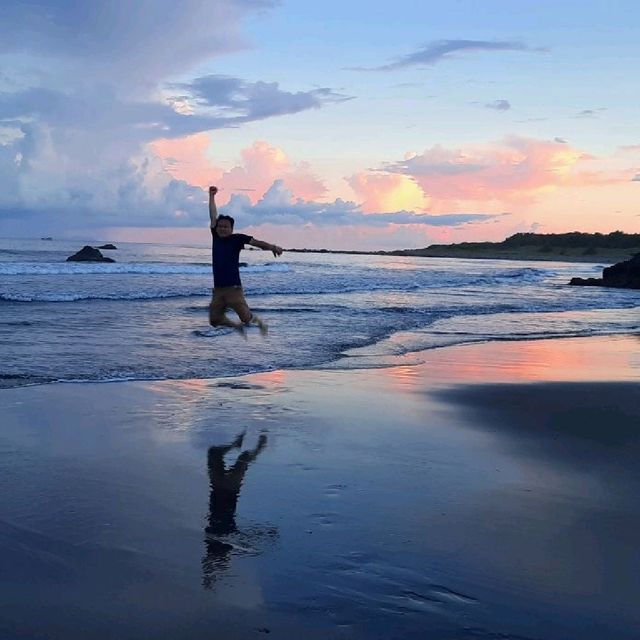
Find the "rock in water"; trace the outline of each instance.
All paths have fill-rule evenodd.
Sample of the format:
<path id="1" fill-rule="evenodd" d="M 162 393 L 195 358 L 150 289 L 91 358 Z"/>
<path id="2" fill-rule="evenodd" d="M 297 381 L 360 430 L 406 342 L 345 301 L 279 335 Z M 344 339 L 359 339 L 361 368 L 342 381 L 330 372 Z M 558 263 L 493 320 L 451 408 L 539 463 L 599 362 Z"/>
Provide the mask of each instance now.
<path id="1" fill-rule="evenodd" d="M 107 250 L 117 250 L 117 247 L 114 245 L 110 243 L 108 243 L 98 247 L 98 249 Z"/>
<path id="2" fill-rule="evenodd" d="M 81 250 L 66 259 L 66 261 L 91 262 L 115 262 L 113 258 L 104 257 L 99 250 L 88 245 L 85 245 Z"/>
<path id="3" fill-rule="evenodd" d="M 569 283 L 570 285 L 589 286 L 604 286 L 602 278 L 589 278 L 585 279 L 577 277 L 572 277 Z"/>
<path id="4" fill-rule="evenodd" d="M 569 285 L 592 286 L 602 286 L 616 288 L 621 288 L 640 289 L 640 252 L 630 259 L 610 266 L 603 269 L 603 278 L 590 278 L 586 279 L 578 278 L 572 278 Z"/>
<path id="5" fill-rule="evenodd" d="M 618 263 L 603 270 L 603 279 L 605 286 L 640 289 L 640 252 L 629 260 Z"/>

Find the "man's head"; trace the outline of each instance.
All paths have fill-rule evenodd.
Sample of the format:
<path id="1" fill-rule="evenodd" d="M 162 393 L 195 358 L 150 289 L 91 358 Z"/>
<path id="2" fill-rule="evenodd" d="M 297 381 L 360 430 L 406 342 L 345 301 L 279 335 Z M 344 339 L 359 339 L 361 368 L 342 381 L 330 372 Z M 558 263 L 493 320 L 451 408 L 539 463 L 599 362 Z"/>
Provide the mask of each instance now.
<path id="1" fill-rule="evenodd" d="M 220 215 L 217 219 L 216 227 L 215 227 L 217 235 L 222 238 L 230 236 L 233 233 L 234 223 L 235 222 L 233 217 L 226 215 Z"/>

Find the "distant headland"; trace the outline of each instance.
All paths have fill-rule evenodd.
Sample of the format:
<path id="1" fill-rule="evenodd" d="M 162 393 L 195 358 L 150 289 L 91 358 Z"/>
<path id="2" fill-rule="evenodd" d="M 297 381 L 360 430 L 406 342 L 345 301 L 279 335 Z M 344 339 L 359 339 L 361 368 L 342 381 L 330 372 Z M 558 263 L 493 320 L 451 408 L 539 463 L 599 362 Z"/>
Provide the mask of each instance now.
<path id="1" fill-rule="evenodd" d="M 615 231 L 607 234 L 575 232 L 560 234 L 517 233 L 500 242 L 466 242 L 455 244 L 430 245 L 424 248 L 395 250 L 391 251 L 342 251 L 322 249 L 289 249 L 286 251 L 305 253 L 321 253 L 367 255 L 411 256 L 426 257 L 469 258 L 524 260 L 549 260 L 591 262 L 614 262 L 625 259 L 640 252 L 640 234 L 630 234 L 619 231 Z"/>

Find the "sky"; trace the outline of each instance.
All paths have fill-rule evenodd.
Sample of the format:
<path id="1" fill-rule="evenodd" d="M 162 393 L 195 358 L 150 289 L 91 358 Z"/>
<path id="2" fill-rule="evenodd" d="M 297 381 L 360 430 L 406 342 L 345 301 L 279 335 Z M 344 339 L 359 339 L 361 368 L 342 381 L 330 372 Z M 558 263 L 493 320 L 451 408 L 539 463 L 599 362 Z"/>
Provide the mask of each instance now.
<path id="1" fill-rule="evenodd" d="M 463 241 L 500 241 L 516 232 L 640 232 L 640 88 L 635 71 L 640 54 L 640 5 L 635 0 L 514 2 L 505 0 L 382 1 L 234 0 L 92 0 L 8 0 L 0 24 L 0 236 L 205 244 L 209 241 L 206 187 L 217 184 L 219 211 L 234 216 L 237 230 L 286 247 L 370 250 L 408 248 Z"/>

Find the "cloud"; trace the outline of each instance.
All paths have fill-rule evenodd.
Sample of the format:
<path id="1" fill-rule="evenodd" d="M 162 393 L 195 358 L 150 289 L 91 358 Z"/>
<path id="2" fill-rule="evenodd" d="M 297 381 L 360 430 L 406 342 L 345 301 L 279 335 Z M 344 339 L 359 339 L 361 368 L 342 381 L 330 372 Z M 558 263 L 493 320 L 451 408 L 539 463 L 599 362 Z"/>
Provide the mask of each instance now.
<path id="1" fill-rule="evenodd" d="M 277 82 L 248 82 L 232 77 L 220 75 L 211 75 L 198 78 L 189 83 L 170 84 L 170 89 L 176 89 L 187 92 L 186 99 L 190 97 L 193 104 L 217 114 L 217 118 L 228 125 L 235 125 L 279 115 L 291 114 L 310 109 L 318 108 L 329 102 L 338 102 L 352 99 L 327 88 L 320 88 L 304 92 L 300 91 L 295 93 L 281 90 Z"/>
<path id="2" fill-rule="evenodd" d="M 119 217 L 134 216 L 141 222 L 146 214 L 150 224 L 177 211 L 190 212 L 188 200 L 179 205 L 176 197 L 193 198 L 192 185 L 204 183 L 207 175 L 180 174 L 176 167 L 187 162 L 186 154 L 178 159 L 180 144 L 168 149 L 170 139 L 190 139 L 197 163 L 204 158 L 203 132 L 318 108 L 347 98 L 327 88 L 288 92 L 276 82 L 250 82 L 228 76 L 210 75 L 179 83 L 169 82 L 175 73 L 184 73 L 198 63 L 246 46 L 240 31 L 244 17 L 273 4 L 263 0 L 185 0 L 184 4 L 165 0 L 143 0 L 133 4 L 119 0 L 101 0 L 80 6 L 74 1 L 12 3 L 4 12 L 0 28 L 0 54 L 23 63 L 14 67 L 6 64 L 0 92 L 0 216 L 30 222 L 42 211 L 44 219 L 54 203 L 58 213 L 50 214 L 60 228 L 75 225 L 84 219 L 89 227 Z M 323 190 L 300 166 L 287 173 L 288 183 L 305 195 L 317 196 Z M 150 146 L 161 139 L 165 144 L 164 164 L 157 159 Z M 38 73 L 20 76 L 18 69 L 29 67 L 40 69 Z M 186 177 L 194 182 L 177 188 Z M 182 95 L 170 95 L 179 87 Z"/>
<path id="3" fill-rule="evenodd" d="M 82 189 L 67 189 L 64 193 L 67 197 L 66 201 L 41 193 L 28 201 L 22 200 L 0 210 L 0 234 L 32 235 L 36 233 L 62 234 L 78 229 L 98 229 L 110 226 L 153 227 L 194 226 L 206 224 L 206 200 L 204 192 L 183 182 L 171 180 L 156 191 L 148 190 L 144 182 L 144 172 L 132 173 L 130 180 L 123 181 L 111 191 L 93 190 L 89 187 Z"/>
<path id="4" fill-rule="evenodd" d="M 631 181 L 636 181 L 640 182 L 640 172 L 633 177 Z"/>
<path id="5" fill-rule="evenodd" d="M 640 150 L 640 144 L 635 144 L 633 145 L 626 145 L 619 147 L 618 151 L 632 153 L 639 152 Z"/>
<path id="6" fill-rule="evenodd" d="M 465 213 L 452 213 L 444 215 L 437 215 L 420 214 L 407 211 L 400 211 L 373 213 L 365 213 L 361 206 L 351 201 L 346 201 L 339 198 L 331 203 L 324 203 L 295 199 L 292 194 L 284 185 L 282 180 L 276 180 L 258 202 L 253 204 L 248 196 L 241 194 L 233 195 L 228 204 L 220 208 L 221 212 L 232 216 L 244 226 L 312 224 L 316 226 L 326 226 L 363 225 L 369 227 L 385 227 L 389 225 L 424 225 L 433 227 L 458 226 L 472 222 L 494 218 L 505 214 Z"/>
<path id="7" fill-rule="evenodd" d="M 320 107 L 329 102 L 340 101 L 347 98 L 327 89 L 293 93 L 281 90 L 276 83 L 248 83 L 236 78 L 210 76 L 198 79 L 191 85 L 180 85 L 184 87 L 193 87 L 196 94 L 196 110 L 175 111 L 176 98 L 172 97 L 165 102 L 121 99 L 114 92 L 103 87 L 66 92 L 40 87 L 9 93 L 0 91 L 0 125 L 34 119 L 49 126 L 64 129 L 103 132 L 110 138 L 119 133 L 136 144 L 163 137 L 178 137 L 218 129 L 237 126 L 254 121 Z"/>
<path id="8" fill-rule="evenodd" d="M 395 61 L 388 64 L 370 68 L 357 68 L 352 70 L 367 71 L 392 71 L 413 66 L 432 65 L 447 59 L 455 58 L 454 54 L 503 51 L 531 51 L 531 49 L 522 43 L 503 41 L 455 40 L 443 40 L 427 45 L 414 52 L 401 57 Z"/>
<path id="9" fill-rule="evenodd" d="M 554 142 L 561 144 L 568 144 L 568 142 L 566 139 L 559 137 L 554 137 Z"/>
<path id="10" fill-rule="evenodd" d="M 606 110 L 606 108 L 599 108 L 595 109 L 586 109 L 582 110 L 573 116 L 573 118 L 595 118 L 599 117 L 599 113 Z"/>
<path id="11" fill-rule="evenodd" d="M 173 178 L 203 188 L 218 181 L 222 171 L 212 165 L 207 153 L 211 145 L 211 138 L 207 133 L 203 132 L 180 138 L 166 138 L 153 141 L 150 145 L 152 152 L 159 157 L 166 172 Z"/>
<path id="12" fill-rule="evenodd" d="M 500 99 L 483 105 L 487 108 L 500 111 L 505 111 L 511 109 L 511 105 L 508 100 Z"/>
<path id="13" fill-rule="evenodd" d="M 223 190 L 227 192 L 236 192 L 248 187 L 252 190 L 247 197 L 254 203 L 258 201 L 260 195 L 265 193 L 276 180 L 280 180 L 284 187 L 292 193 L 294 197 L 309 200 L 316 200 L 321 198 L 326 194 L 327 190 L 324 184 L 318 177 L 314 175 L 308 163 L 302 162 L 293 163 L 283 150 L 264 141 L 255 141 L 251 147 L 242 151 L 242 164 L 224 172 L 220 178 L 219 183 Z"/>
<path id="14" fill-rule="evenodd" d="M 419 185 L 430 202 L 430 209 L 441 207 L 449 208 L 459 202 L 470 202 L 485 203 L 493 201 L 504 204 L 532 202 L 541 193 L 562 185 L 589 184 L 598 181 L 598 176 L 584 172 L 579 173 L 576 168 L 579 163 L 590 158 L 586 154 L 563 143 L 543 141 L 514 136 L 509 136 L 499 143 L 485 146 L 470 146 L 466 149 L 447 149 L 438 145 L 400 161 L 389 163 L 383 166 L 382 170 L 411 177 Z"/>
<path id="15" fill-rule="evenodd" d="M 399 210 L 417 210 L 422 211 L 426 208 L 428 201 L 423 192 L 413 178 L 403 175 L 388 173 L 377 173 L 364 172 L 353 175 L 346 180 L 360 200 L 363 211 L 368 212 Z"/>
<path id="16" fill-rule="evenodd" d="M 168 76 L 186 71 L 199 62 L 224 53 L 248 46 L 241 32 L 242 19 L 258 10 L 274 6 L 270 0 L 218 0 L 213 3 L 206 0 L 141 0 L 132 3 L 126 0 L 95 0 L 81 4 L 74 0 L 23 0 L 4 5 L 0 31 L 0 53 L 9 52 L 27 53 L 48 59 L 55 58 L 62 61 L 70 76 L 77 76 L 78 69 L 92 69 L 104 80 L 114 80 L 130 88 L 137 83 L 149 88 Z"/>
<path id="17" fill-rule="evenodd" d="M 313 200 L 323 197 L 327 190 L 323 182 L 313 174 L 307 162 L 292 162 L 283 150 L 264 141 L 257 141 L 241 152 L 241 163 L 226 171 L 213 165 L 207 154 L 211 146 L 211 139 L 205 133 L 180 139 L 167 139 L 154 142 L 151 146 L 155 154 L 160 157 L 168 174 L 173 177 L 204 188 L 215 183 L 220 189 L 219 201 L 224 202 L 226 197 L 236 192 L 246 192 L 250 200 L 255 204 L 276 179 L 282 179 L 283 183 L 296 197 Z"/>

